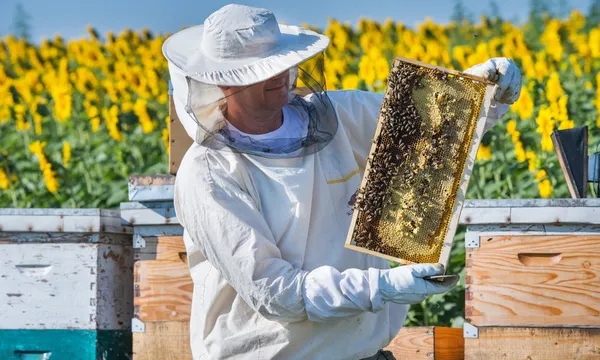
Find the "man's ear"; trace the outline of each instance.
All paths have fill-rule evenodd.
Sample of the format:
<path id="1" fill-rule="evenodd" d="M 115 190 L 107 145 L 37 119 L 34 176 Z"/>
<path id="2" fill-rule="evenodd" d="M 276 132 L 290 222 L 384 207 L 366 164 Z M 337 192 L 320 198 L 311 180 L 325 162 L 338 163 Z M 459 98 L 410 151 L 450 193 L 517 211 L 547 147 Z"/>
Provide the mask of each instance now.
<path id="1" fill-rule="evenodd" d="M 228 86 L 218 86 L 221 90 L 225 92 L 226 91 L 227 91 L 232 87 Z"/>

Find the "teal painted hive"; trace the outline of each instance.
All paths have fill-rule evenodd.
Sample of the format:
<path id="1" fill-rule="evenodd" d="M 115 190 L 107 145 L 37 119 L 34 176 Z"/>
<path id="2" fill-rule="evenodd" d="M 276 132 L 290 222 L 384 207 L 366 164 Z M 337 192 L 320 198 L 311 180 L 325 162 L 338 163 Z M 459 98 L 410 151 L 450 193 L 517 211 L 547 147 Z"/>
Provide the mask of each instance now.
<path id="1" fill-rule="evenodd" d="M 132 350 L 131 329 L 131 320 L 133 312 L 133 257 L 131 241 L 132 229 L 121 225 L 120 211 L 95 209 L 0 209 L 0 297 L 3 303 L 0 307 L 0 359 L 41 360 L 94 360 L 131 359 Z"/>
<path id="2" fill-rule="evenodd" d="M 127 330 L 102 330 L 98 331 L 88 330 L 0 330 L 0 359 L 5 360 L 125 360 L 131 359 L 131 332 Z"/>

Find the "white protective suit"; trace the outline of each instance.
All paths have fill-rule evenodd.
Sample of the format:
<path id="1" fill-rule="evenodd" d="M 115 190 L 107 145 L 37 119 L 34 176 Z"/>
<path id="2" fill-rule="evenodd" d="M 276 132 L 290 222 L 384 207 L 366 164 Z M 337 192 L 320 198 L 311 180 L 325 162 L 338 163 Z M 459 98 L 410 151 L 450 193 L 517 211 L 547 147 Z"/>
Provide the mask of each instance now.
<path id="1" fill-rule="evenodd" d="M 191 322 L 191 342 L 194 359 L 248 358 L 315 359 L 358 359 L 370 356 L 390 343 L 405 321 L 408 306 L 383 302 L 378 269 L 389 269 L 388 261 L 343 248 L 351 219 L 350 198 L 360 185 L 375 128 L 383 94 L 358 91 L 330 91 L 329 95 L 339 119 L 339 128 L 333 140 L 319 152 L 300 158 L 269 158 L 212 149 L 194 143 L 186 154 L 178 171 L 175 189 L 175 206 L 178 219 L 185 228 L 184 237 L 194 288 Z M 507 104 L 496 104 L 489 109 L 486 128 L 490 128 L 507 109 Z"/>
<path id="2" fill-rule="evenodd" d="M 188 253 L 190 270 L 195 284 L 191 322 L 191 340 L 194 359 L 232 358 L 237 359 L 358 359 L 372 355 L 389 343 L 403 324 L 409 306 L 375 301 L 378 274 L 356 270 L 389 269 L 388 261 L 343 248 L 351 218 L 350 198 L 360 185 L 383 95 L 356 91 L 335 91 L 328 93 L 339 118 L 339 128 L 333 140 L 319 152 L 301 158 L 275 159 L 211 149 L 195 144 L 186 153 L 177 176 L 175 199 L 177 217 L 185 228 L 184 239 Z"/>
<path id="3" fill-rule="evenodd" d="M 366 163 L 383 95 L 357 91 L 333 91 L 328 93 L 339 120 L 339 128 L 332 141 L 319 151 L 302 157 L 270 158 L 211 148 L 195 144 L 187 152 L 178 171 L 175 189 L 175 204 L 177 216 L 185 230 L 184 237 L 194 289 L 191 319 L 191 345 L 194 359 L 358 359 L 371 356 L 390 342 L 404 322 L 408 306 L 391 303 L 417 303 L 432 293 L 440 293 L 440 286 L 419 278 L 440 272 L 431 263 L 390 270 L 386 260 L 345 249 L 344 244 L 351 220 L 350 199 L 359 186 Z M 185 36 L 176 37 L 167 53 L 173 82 L 176 110 L 189 135 L 196 140 L 202 137 L 186 111 L 187 85 L 176 68 L 185 67 L 187 75 L 202 78 L 208 85 L 237 80 L 240 87 L 253 83 L 244 77 L 272 74 L 282 71 L 310 57 L 305 53 L 322 51 L 327 44 L 318 36 L 314 42 L 301 30 L 279 26 L 288 38 L 298 31 L 297 49 L 274 56 L 229 70 L 201 72 L 206 68 L 220 69 L 225 63 L 211 60 L 218 52 L 206 51 L 202 58 L 191 54 L 198 50 L 192 42 L 200 33 L 200 28 L 181 31 Z M 250 49 L 277 32 L 275 19 L 270 12 L 230 4 L 205 22 L 204 36 L 213 40 L 201 42 L 202 46 L 214 45 L 222 55 Z M 498 59 L 498 64 L 487 62 L 474 72 L 494 76 L 506 61 Z M 487 116 L 489 124 L 497 120 L 506 108 L 492 106 Z M 509 98 L 519 97 L 514 88 Z M 253 36 L 261 37 L 262 41 L 251 41 Z M 250 71 L 260 64 L 262 71 Z M 499 84 L 508 77 L 498 76 Z M 237 46 L 239 41 L 253 45 Z M 507 65 L 505 75 L 514 68 Z M 236 45 L 222 47 L 225 42 Z"/>

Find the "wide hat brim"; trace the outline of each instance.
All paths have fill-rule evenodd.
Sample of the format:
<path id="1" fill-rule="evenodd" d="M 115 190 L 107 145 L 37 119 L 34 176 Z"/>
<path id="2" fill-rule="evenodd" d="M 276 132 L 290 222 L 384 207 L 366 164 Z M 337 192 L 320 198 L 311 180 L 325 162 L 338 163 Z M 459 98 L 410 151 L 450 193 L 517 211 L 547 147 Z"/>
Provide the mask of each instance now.
<path id="1" fill-rule="evenodd" d="M 197 25 L 178 32 L 169 37 L 163 45 L 163 53 L 166 59 L 178 68 L 187 76 L 206 84 L 225 86 L 247 86 L 261 82 L 284 72 L 324 51 L 329 43 L 329 38 L 308 29 L 287 25 L 279 24 L 281 36 L 276 47 L 259 57 L 245 58 L 224 61 L 211 58 L 210 54 L 204 54 L 200 46 L 203 35 L 204 25 Z"/>

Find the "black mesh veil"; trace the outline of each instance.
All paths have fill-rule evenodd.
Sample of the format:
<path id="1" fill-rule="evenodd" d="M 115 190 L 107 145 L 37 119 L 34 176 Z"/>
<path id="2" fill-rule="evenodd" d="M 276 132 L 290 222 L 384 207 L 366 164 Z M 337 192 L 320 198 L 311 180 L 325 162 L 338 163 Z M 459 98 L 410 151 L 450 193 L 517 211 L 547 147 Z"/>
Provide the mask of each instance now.
<path id="1" fill-rule="evenodd" d="M 294 128 L 298 130 L 280 137 L 253 136 L 242 132 L 227 121 L 227 102 L 233 95 L 226 96 L 223 90 L 215 85 L 202 83 L 190 77 L 186 77 L 188 88 L 186 111 L 198 126 L 196 133 L 196 142 L 208 147 L 220 150 L 238 152 L 267 157 L 299 157 L 316 152 L 326 146 L 335 135 L 338 125 L 336 113 L 326 91 L 324 54 L 320 53 L 314 57 L 289 69 L 288 101 L 284 114 L 295 114 L 288 117 L 284 116 L 283 121 L 296 121 Z M 235 93 L 248 90 L 252 85 L 235 88 Z"/>

